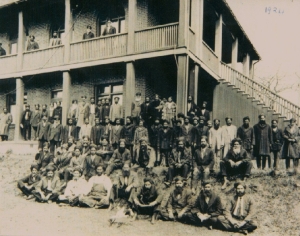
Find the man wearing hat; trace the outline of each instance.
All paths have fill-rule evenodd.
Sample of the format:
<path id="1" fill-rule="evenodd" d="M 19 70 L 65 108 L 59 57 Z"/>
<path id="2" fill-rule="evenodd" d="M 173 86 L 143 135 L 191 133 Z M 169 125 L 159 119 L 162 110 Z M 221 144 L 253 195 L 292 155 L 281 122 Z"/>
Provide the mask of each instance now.
<path id="1" fill-rule="evenodd" d="M 90 39 L 96 37 L 93 35 L 95 34 L 91 32 L 92 28 L 90 25 L 87 25 L 86 29 L 86 33 L 83 34 L 83 40 Z"/>
<path id="2" fill-rule="evenodd" d="M 53 36 L 50 40 L 49 47 L 57 46 L 62 44 L 62 42 L 58 35 L 58 33 L 59 32 L 55 31 L 53 32 Z"/>
<path id="3" fill-rule="evenodd" d="M 111 121 L 115 121 L 116 118 L 121 118 L 124 116 L 122 115 L 123 111 L 122 107 L 119 103 L 120 98 L 118 97 L 114 97 L 114 102 L 111 106 L 110 108 L 110 112 L 109 117 Z"/>
<path id="4" fill-rule="evenodd" d="M 33 40 L 35 40 L 35 36 L 33 35 L 29 35 L 29 39 L 27 40 L 27 44 L 26 51 L 30 51 L 39 49 L 39 47 L 38 43 Z"/>
<path id="5" fill-rule="evenodd" d="M 31 126 L 30 122 L 32 117 L 32 111 L 30 110 L 30 106 L 31 105 L 27 104 L 25 106 L 25 111 L 22 112 L 21 119 L 21 123 L 20 125 L 22 129 L 23 137 L 25 141 L 30 140 L 31 140 Z"/>
<path id="6" fill-rule="evenodd" d="M 141 113 L 141 106 L 143 103 L 142 99 L 141 98 L 141 93 L 139 92 L 137 92 L 135 98 L 134 102 L 132 104 L 131 112 L 131 116 L 133 120 L 133 124 L 136 125 L 138 124 L 140 119 Z"/>
<path id="7" fill-rule="evenodd" d="M 139 144 L 135 150 L 134 153 L 133 159 L 133 163 L 143 168 L 149 168 L 147 169 L 154 167 L 155 159 L 155 152 L 153 148 L 148 145 L 148 139 L 144 137 L 139 140 Z"/>
<path id="8" fill-rule="evenodd" d="M 207 103 L 208 102 L 204 101 L 203 100 L 202 107 L 199 111 L 198 115 L 201 116 L 203 116 L 205 119 L 205 125 L 207 121 L 210 120 L 210 112 L 211 111 L 207 110 Z"/>
<path id="9" fill-rule="evenodd" d="M 229 202 L 226 207 L 225 216 L 226 220 L 222 220 L 222 224 L 228 231 L 232 231 L 239 232 L 246 235 L 250 232 L 254 231 L 258 227 L 254 220 L 255 216 L 255 203 L 250 196 L 245 193 L 246 185 L 242 183 L 238 182 L 234 184 L 236 195 Z"/>
<path id="10" fill-rule="evenodd" d="M 2 43 L 0 43 L 0 56 L 5 56 L 6 54 L 5 48 L 4 50 L 2 47 Z"/>
<path id="11" fill-rule="evenodd" d="M 61 142 L 63 139 L 63 127 L 60 123 L 60 119 L 59 116 L 54 116 L 54 123 L 50 125 L 49 131 L 48 134 L 48 140 L 50 143 L 50 152 L 53 153 L 54 153 L 55 148 L 56 148 L 60 147 L 61 143 Z"/>
<path id="12" fill-rule="evenodd" d="M 198 122 L 198 117 L 194 117 L 193 120 L 193 125 L 194 125 L 191 131 L 191 141 L 194 148 L 195 149 L 200 148 L 201 144 L 201 137 L 204 136 L 208 137 L 208 128 L 209 127 L 205 126 L 205 117 L 201 116 L 200 116 Z"/>
<path id="13" fill-rule="evenodd" d="M 45 203 L 50 203 L 55 200 L 56 200 L 59 195 L 60 191 L 61 185 L 59 177 L 54 174 L 55 167 L 51 166 L 47 166 L 46 171 L 46 176 L 42 177 L 41 181 L 38 183 L 34 191 L 33 190 L 33 194 L 38 202 Z"/>
<path id="14" fill-rule="evenodd" d="M 22 179 L 18 181 L 18 188 L 22 191 L 28 201 L 34 197 L 32 194 L 32 191 L 35 190 L 35 186 L 38 184 L 41 179 L 41 177 L 38 173 L 38 165 L 33 164 L 30 168 L 31 174 Z"/>
<path id="15" fill-rule="evenodd" d="M 116 29 L 113 25 L 112 27 L 112 23 L 110 19 L 109 18 L 106 22 L 106 25 L 103 31 L 102 36 L 110 35 L 115 34 L 116 34 Z"/>

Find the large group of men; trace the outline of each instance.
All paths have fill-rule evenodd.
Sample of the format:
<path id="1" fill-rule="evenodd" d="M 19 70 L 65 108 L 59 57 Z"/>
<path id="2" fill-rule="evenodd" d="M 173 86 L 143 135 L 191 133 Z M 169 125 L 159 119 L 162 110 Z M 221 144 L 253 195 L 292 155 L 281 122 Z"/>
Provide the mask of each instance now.
<path id="1" fill-rule="evenodd" d="M 137 93 L 132 105 L 132 114 L 123 120 L 123 109 L 119 102 L 119 98 L 115 97 L 112 105 L 108 98 L 99 98 L 96 105 L 93 97 L 88 104 L 84 95 L 80 104 L 74 99 L 68 111 L 67 126 L 61 125 L 62 109 L 60 101 L 50 112 L 44 104 L 40 112 L 39 105 L 35 105 L 35 111 L 31 111 L 28 104 L 22 115 L 22 123 L 24 139 L 30 139 L 31 124 L 34 131 L 34 139 L 38 140 L 39 151 L 31 168 L 31 174 L 18 182 L 18 186 L 27 199 L 34 199 L 39 202 L 55 202 L 73 206 L 103 208 L 111 208 L 116 199 L 124 199 L 128 204 L 128 214 L 135 220 L 138 214 L 151 214 L 151 223 L 158 219 L 177 221 L 212 228 L 235 231 L 246 234 L 257 228 L 254 218 L 255 203 L 246 193 L 246 179 L 250 176 L 253 165 L 252 159 L 256 158 L 256 168 L 261 169 L 271 168 L 271 152 L 274 159 L 273 169 L 278 170 L 279 156 L 286 160 L 286 167 L 289 171 L 291 158 L 296 172 L 298 166 L 299 154 L 300 132 L 295 119 L 291 119 L 289 124 L 284 130 L 278 129 L 278 120 L 273 120 L 271 126 L 266 123 L 264 114 L 259 116 L 259 122 L 251 128 L 249 117 L 243 118 L 243 124 L 238 128 L 232 124 L 232 118 L 226 118 L 226 124 L 221 127 L 218 119 L 211 120 L 206 101 L 199 108 L 194 102 L 192 96 L 188 96 L 187 115 L 176 112 L 176 103 L 170 98 L 161 100 L 157 94 L 151 102 L 149 96 L 142 102 L 141 93 Z M 219 171 L 223 179 L 222 190 L 227 188 L 231 176 L 241 177 L 241 182 L 234 183 L 235 195 L 230 203 L 224 204 L 221 199 L 213 190 L 211 179 L 217 176 Z M 165 188 L 171 191 L 164 191 L 148 176 L 153 170 L 162 166 L 167 170 L 164 183 Z M 165 193 L 169 194 L 167 204 L 161 205 Z M 142 181 L 137 174 L 140 169 L 146 176 Z M 199 193 L 196 201 L 191 201 L 193 194 Z M 203 186 L 200 192 L 196 190 L 197 186 Z M 37 119 L 34 127 L 32 119 Z"/>

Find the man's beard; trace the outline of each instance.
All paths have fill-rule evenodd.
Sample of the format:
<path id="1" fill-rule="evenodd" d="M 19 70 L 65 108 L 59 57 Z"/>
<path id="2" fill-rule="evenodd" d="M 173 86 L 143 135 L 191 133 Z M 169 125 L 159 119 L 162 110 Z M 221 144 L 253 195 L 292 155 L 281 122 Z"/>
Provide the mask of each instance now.
<path id="1" fill-rule="evenodd" d="M 183 147 L 178 147 L 177 150 L 182 152 L 184 149 Z"/>
<path id="2" fill-rule="evenodd" d="M 204 191 L 204 196 L 207 197 L 211 197 L 212 193 L 209 189 L 209 191 L 205 190 L 207 191 Z"/>
<path id="3" fill-rule="evenodd" d="M 129 177 L 130 173 L 130 171 L 122 171 L 124 177 Z"/>
<path id="4" fill-rule="evenodd" d="M 183 191 L 183 187 L 175 187 L 174 193 L 176 194 L 174 195 L 181 195 Z"/>
<path id="5" fill-rule="evenodd" d="M 201 148 L 205 148 L 206 146 L 206 144 L 201 144 Z"/>
<path id="6" fill-rule="evenodd" d="M 244 124 L 243 126 L 246 128 L 250 127 L 249 126 L 249 124 Z"/>
<path id="7" fill-rule="evenodd" d="M 245 195 L 245 192 L 237 192 L 237 196 L 241 197 Z"/>
<path id="8" fill-rule="evenodd" d="M 261 124 L 265 124 L 267 122 L 265 120 L 261 120 L 260 123 Z"/>
<path id="9" fill-rule="evenodd" d="M 99 176 L 100 176 L 104 173 L 103 172 L 99 173 L 98 171 L 97 174 Z"/>
<path id="10" fill-rule="evenodd" d="M 241 149 L 240 147 L 238 148 L 233 148 L 233 152 L 236 154 L 240 153 Z"/>
<path id="11" fill-rule="evenodd" d="M 119 147 L 119 152 L 122 153 L 125 151 L 125 148 L 121 147 Z"/>

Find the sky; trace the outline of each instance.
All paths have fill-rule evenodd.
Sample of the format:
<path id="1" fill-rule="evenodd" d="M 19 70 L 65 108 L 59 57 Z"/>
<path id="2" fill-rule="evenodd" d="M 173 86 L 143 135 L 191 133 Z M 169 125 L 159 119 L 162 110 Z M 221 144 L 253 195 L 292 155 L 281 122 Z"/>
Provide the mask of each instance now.
<path id="1" fill-rule="evenodd" d="M 295 84 L 294 89 L 285 91 L 279 95 L 300 106 L 300 89 L 296 90 L 300 80 L 300 0 L 226 0 L 241 25 L 261 57 L 261 61 L 255 64 L 255 79 L 259 79 L 261 77 L 269 77 L 278 74 L 284 84 Z M 295 75 L 298 74 L 299 78 Z"/>

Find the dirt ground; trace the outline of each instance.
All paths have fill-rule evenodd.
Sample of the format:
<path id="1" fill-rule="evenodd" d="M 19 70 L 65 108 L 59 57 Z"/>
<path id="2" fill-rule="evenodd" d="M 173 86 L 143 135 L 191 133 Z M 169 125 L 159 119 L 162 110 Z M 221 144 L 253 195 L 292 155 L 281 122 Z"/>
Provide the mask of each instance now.
<path id="1" fill-rule="evenodd" d="M 222 236 L 233 235 L 240 235 L 237 233 L 223 232 L 218 230 L 210 230 L 174 222 L 166 222 L 158 221 L 155 225 L 151 225 L 149 219 L 140 219 L 134 222 L 129 222 L 119 228 L 115 225 L 109 226 L 108 219 L 113 213 L 105 209 L 90 209 L 65 206 L 61 207 L 54 203 L 50 204 L 43 204 L 25 200 L 16 186 L 17 180 L 28 174 L 30 165 L 33 160 L 33 156 L 7 155 L 0 155 L 0 223 L 0 235 L 30 235 L 79 236 L 108 235 L 112 236 L 117 235 L 170 235 L 174 236 L 179 235 L 218 235 Z M 300 201 L 299 188 L 295 187 L 295 183 L 299 180 L 294 176 L 287 176 L 283 173 L 275 179 L 262 173 L 254 174 L 254 179 L 247 180 L 249 187 L 247 191 L 255 200 L 257 208 L 258 228 L 255 232 L 249 235 L 300 235 Z M 233 195 L 232 184 L 225 193 L 220 191 L 221 183 L 216 183 L 215 188 L 216 192 L 220 193 L 224 201 Z"/>

